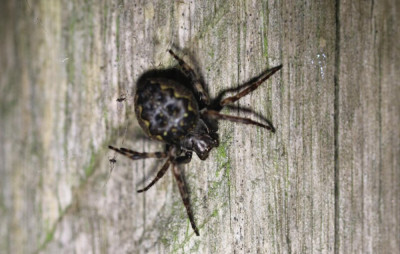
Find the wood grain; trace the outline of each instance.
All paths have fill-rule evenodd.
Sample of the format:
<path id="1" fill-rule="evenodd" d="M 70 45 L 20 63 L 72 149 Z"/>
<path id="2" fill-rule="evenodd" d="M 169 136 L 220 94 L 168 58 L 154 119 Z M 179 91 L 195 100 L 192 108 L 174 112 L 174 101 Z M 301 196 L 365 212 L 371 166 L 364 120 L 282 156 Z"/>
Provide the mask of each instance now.
<path id="1" fill-rule="evenodd" d="M 202 1 L 71 1 L 59 0 L 38 2 L 9 0 L 0 4 L 0 162 L 0 253 L 400 253 L 400 62 L 399 1 L 378 1 Z M 227 88 L 239 86 L 271 67 L 282 64 L 283 68 L 254 92 L 238 101 L 235 105 L 251 108 L 271 121 L 276 129 L 274 134 L 260 128 L 220 121 L 220 145 L 205 162 L 195 158 L 184 169 L 184 175 L 191 192 L 191 201 L 201 236 L 196 237 L 191 228 L 172 175 L 168 173 L 146 193 L 135 193 L 154 177 L 162 162 L 150 159 L 135 162 L 117 155 L 115 164 L 110 162 L 114 155 L 107 145 L 127 147 L 138 152 L 152 152 L 161 150 L 163 145 L 145 138 L 134 116 L 132 92 L 140 75 L 149 69 L 174 67 L 178 64 L 166 51 L 171 48 L 199 72 L 212 97 Z M 221 112 L 262 121 L 259 116 L 233 109 Z M 121 102 L 115 101 L 122 96 L 127 98 Z"/>

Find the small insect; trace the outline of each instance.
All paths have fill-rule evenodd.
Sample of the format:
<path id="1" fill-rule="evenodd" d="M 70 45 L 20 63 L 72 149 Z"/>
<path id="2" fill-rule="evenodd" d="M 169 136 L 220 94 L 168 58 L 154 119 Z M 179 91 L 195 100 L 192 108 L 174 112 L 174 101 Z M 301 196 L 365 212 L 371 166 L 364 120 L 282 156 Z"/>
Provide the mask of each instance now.
<path id="1" fill-rule="evenodd" d="M 135 112 L 138 122 L 147 135 L 151 138 L 165 143 L 165 151 L 152 153 L 146 152 L 138 152 L 125 148 L 117 148 L 109 145 L 109 148 L 133 160 L 149 158 L 164 159 L 164 163 L 154 179 L 146 186 L 137 192 L 145 192 L 154 185 L 166 172 L 171 165 L 176 181 L 193 230 L 199 237 L 199 231 L 195 222 L 186 185 L 181 176 L 181 171 L 178 165 L 190 163 L 193 151 L 202 161 L 207 158 L 211 150 L 219 145 L 218 129 L 217 120 L 224 120 L 258 126 L 275 133 L 274 127 L 270 123 L 266 124 L 260 123 L 247 118 L 221 114 L 220 111 L 256 89 L 266 80 L 276 72 L 281 69 L 281 65 L 268 70 L 255 79 L 237 88 L 224 91 L 216 98 L 211 101 L 200 79 L 195 71 L 171 50 L 167 51 L 175 58 L 181 67 L 181 71 L 170 70 L 160 71 L 151 71 L 142 75 L 138 81 L 134 101 Z M 224 93 L 237 91 L 235 95 L 223 99 Z"/>
<path id="2" fill-rule="evenodd" d="M 122 102 L 122 101 L 126 100 L 126 97 L 124 93 L 123 96 L 122 94 L 119 98 L 118 97 L 116 101 L 118 102 Z"/>

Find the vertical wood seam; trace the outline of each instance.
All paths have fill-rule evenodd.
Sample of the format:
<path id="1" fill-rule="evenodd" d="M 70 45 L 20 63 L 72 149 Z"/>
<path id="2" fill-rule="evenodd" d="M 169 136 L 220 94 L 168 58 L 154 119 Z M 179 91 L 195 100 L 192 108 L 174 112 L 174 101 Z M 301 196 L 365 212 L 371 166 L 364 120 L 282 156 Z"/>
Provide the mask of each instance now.
<path id="1" fill-rule="evenodd" d="M 334 253 L 338 254 L 340 245 L 339 236 L 339 218 L 340 214 L 339 207 L 339 199 L 340 195 L 339 188 L 339 112 L 339 88 L 340 60 L 340 0 L 335 0 L 335 31 L 336 35 L 335 42 L 335 58 L 334 81 Z"/>

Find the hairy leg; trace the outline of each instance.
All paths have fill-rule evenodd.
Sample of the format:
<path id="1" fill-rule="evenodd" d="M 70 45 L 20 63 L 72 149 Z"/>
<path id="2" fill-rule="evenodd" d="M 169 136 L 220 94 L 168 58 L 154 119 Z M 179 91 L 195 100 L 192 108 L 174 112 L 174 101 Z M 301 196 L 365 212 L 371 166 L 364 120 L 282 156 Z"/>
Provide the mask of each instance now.
<path id="1" fill-rule="evenodd" d="M 210 110 L 203 112 L 203 114 L 204 116 L 213 118 L 217 120 L 226 120 L 234 122 L 252 125 L 255 125 L 264 128 L 273 132 L 275 132 L 275 128 L 272 126 L 263 124 L 252 120 L 248 118 L 234 116 L 222 114 L 216 111 L 212 110 Z"/>
<path id="2" fill-rule="evenodd" d="M 189 76 L 193 82 L 193 87 L 195 91 L 200 97 L 201 101 L 205 102 L 204 103 L 204 104 L 209 105 L 209 97 L 203 86 L 200 81 L 200 79 L 193 69 L 187 64 L 171 50 L 167 51 L 177 60 L 179 64 L 182 68 L 187 76 Z"/>
<path id="3" fill-rule="evenodd" d="M 144 188 L 136 191 L 138 192 L 138 193 L 147 191 L 149 189 L 160 179 L 162 178 L 168 169 L 170 165 L 170 159 L 169 157 L 162 167 L 158 172 L 156 176 L 156 177 L 152 180 L 153 181 Z"/>
<path id="4" fill-rule="evenodd" d="M 181 172 L 179 167 L 177 165 L 173 164 L 172 168 L 173 168 L 174 177 L 175 177 L 181 196 L 183 202 L 187 212 L 191 225 L 196 235 L 199 236 L 199 231 L 196 225 L 194 220 L 194 216 L 191 208 L 189 196 L 187 188 L 184 181 L 181 176 Z"/>
<path id="5" fill-rule="evenodd" d="M 150 158 L 165 158 L 167 157 L 167 153 L 163 152 L 145 153 L 138 152 L 125 148 L 116 148 L 112 146 L 109 146 L 109 149 L 113 150 L 133 160 L 136 160 Z"/>
<path id="6" fill-rule="evenodd" d="M 265 81 L 270 77 L 276 72 L 282 68 L 282 65 L 280 65 L 271 69 L 270 69 L 261 76 L 261 78 L 252 83 L 248 84 L 244 90 L 240 92 L 235 95 L 226 98 L 220 102 L 220 106 L 222 107 L 228 104 L 234 103 L 236 101 L 255 90 L 256 89 Z"/>

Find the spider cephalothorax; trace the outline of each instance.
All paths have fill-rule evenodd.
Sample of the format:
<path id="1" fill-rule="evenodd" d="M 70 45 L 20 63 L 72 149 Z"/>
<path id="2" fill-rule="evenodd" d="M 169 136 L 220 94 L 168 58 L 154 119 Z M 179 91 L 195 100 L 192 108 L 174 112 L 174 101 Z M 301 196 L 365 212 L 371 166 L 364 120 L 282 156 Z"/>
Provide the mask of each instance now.
<path id="1" fill-rule="evenodd" d="M 222 93 L 215 99 L 211 101 L 198 76 L 192 68 L 188 65 L 171 50 L 168 52 L 177 60 L 183 71 L 179 72 L 167 70 L 163 72 L 151 71 L 143 75 L 138 81 L 134 101 L 136 116 L 140 125 L 149 137 L 166 143 L 166 148 L 164 152 L 142 153 L 123 148 L 116 148 L 109 145 L 109 148 L 134 160 L 148 158 L 165 158 L 165 162 L 152 182 L 138 192 L 146 191 L 163 176 L 171 164 L 176 181 L 192 227 L 196 235 L 200 235 L 195 223 L 185 183 L 181 177 L 180 169 L 177 165 L 190 162 L 194 151 L 200 159 L 205 160 L 213 148 L 219 145 L 216 120 L 225 120 L 258 126 L 274 132 L 274 127 L 268 122 L 264 124 L 254 121 L 248 118 L 238 117 L 219 113 L 224 107 L 229 105 L 255 90 L 266 80 L 282 67 L 281 65 L 268 70 L 255 80 L 245 84 L 236 89 L 230 89 Z M 240 90 L 236 95 L 222 99 L 225 92 Z"/>

